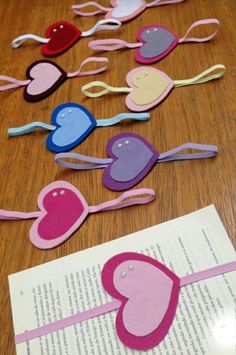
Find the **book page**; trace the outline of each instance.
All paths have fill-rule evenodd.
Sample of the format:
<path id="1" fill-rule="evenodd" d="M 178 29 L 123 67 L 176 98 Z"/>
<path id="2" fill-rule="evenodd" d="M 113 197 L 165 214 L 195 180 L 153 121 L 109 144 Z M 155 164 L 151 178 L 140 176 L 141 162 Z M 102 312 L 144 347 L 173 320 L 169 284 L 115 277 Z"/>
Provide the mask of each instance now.
<path id="1" fill-rule="evenodd" d="M 68 316 L 100 305 L 112 300 L 103 288 L 100 277 L 102 268 L 105 262 L 114 255 L 121 252 L 134 251 L 140 252 L 155 258 L 166 265 L 180 277 L 220 264 L 236 260 L 236 254 L 225 230 L 214 207 L 210 206 L 196 212 L 115 240 L 50 262 L 9 276 L 9 282 L 15 335 Z M 158 346 L 146 352 L 146 354 L 171 355 L 191 355 L 195 354 L 226 355 L 236 355 L 236 272 L 232 272 L 181 288 L 176 316 L 168 334 Z M 141 352 L 128 349 L 120 342 L 115 333 L 115 323 L 116 311 L 108 313 L 16 346 L 18 355 L 120 355 L 142 354 Z"/>

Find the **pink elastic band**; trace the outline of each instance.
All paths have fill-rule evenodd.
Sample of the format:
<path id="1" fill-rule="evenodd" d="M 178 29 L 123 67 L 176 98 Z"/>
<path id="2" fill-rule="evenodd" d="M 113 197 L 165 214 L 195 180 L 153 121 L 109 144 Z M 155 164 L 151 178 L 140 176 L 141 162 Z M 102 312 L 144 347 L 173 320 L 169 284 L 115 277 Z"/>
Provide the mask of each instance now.
<path id="1" fill-rule="evenodd" d="M 91 16 L 99 14 L 108 12 L 112 10 L 112 8 L 108 8 L 104 7 L 98 3 L 93 1 L 91 1 L 84 4 L 78 5 L 73 5 L 71 8 L 75 14 L 79 15 L 80 16 Z M 89 6 L 93 6 L 99 9 L 93 12 L 86 12 L 78 11 L 78 9 L 82 9 Z"/>
<path id="2" fill-rule="evenodd" d="M 179 40 L 179 43 L 194 42 L 205 42 L 211 40 L 217 33 L 219 29 L 220 24 L 219 20 L 215 19 L 208 19 L 204 20 L 200 20 L 193 23 L 189 28 L 184 36 L 184 37 Z M 194 28 L 201 25 L 207 25 L 210 24 L 216 24 L 217 26 L 216 30 L 210 36 L 201 38 L 195 37 L 188 37 L 189 34 L 192 30 Z"/>
<path id="3" fill-rule="evenodd" d="M 130 206 L 130 205 L 145 204 L 152 201 L 155 197 L 155 191 L 152 189 L 144 188 L 140 188 L 142 189 L 137 189 L 125 192 L 121 196 L 116 199 L 108 201 L 96 206 L 91 206 L 89 207 L 89 211 L 90 213 L 94 213 L 100 211 L 113 210 Z M 149 195 L 146 197 L 136 197 L 139 195 Z"/>
<path id="4" fill-rule="evenodd" d="M 192 274 L 181 278 L 180 281 L 180 285 L 181 287 L 206 279 L 221 275 L 222 274 L 227 273 L 232 271 L 236 271 L 236 261 L 235 261 L 224 264 L 216 266 L 209 269 Z"/>
<path id="5" fill-rule="evenodd" d="M 10 89 L 16 88 L 21 86 L 25 86 L 29 84 L 30 82 L 30 80 L 18 80 L 14 78 L 2 75 L 0 75 L 0 80 L 5 81 L 7 81 L 13 84 L 9 84 L 0 86 L 0 91 L 4 91 Z"/>
<path id="6" fill-rule="evenodd" d="M 50 333 L 78 323 L 89 319 L 103 314 L 109 312 L 113 311 L 119 308 L 122 303 L 118 300 L 114 300 L 108 303 L 97 307 L 65 318 L 57 321 L 35 329 L 19 334 L 15 336 L 15 343 L 17 344 L 31 340 Z"/>
<path id="7" fill-rule="evenodd" d="M 42 213 L 37 211 L 35 212 L 22 212 L 8 211 L 0 209 L 0 220 L 14 220 L 31 219 L 38 218 L 41 214 Z"/>
<path id="8" fill-rule="evenodd" d="M 156 0 L 154 1 L 146 4 L 148 5 L 146 5 L 149 9 L 149 7 L 153 7 L 158 6 L 171 4 L 178 3 L 185 1 L 186 0 L 165 0 L 167 1 L 160 0 Z"/>
<path id="9" fill-rule="evenodd" d="M 114 51 L 123 48 L 137 48 L 142 46 L 144 44 L 140 43 L 129 43 L 122 40 L 116 39 L 106 39 L 102 40 L 98 40 L 90 41 L 88 45 L 89 48 L 94 50 L 105 51 Z"/>
<path id="10" fill-rule="evenodd" d="M 108 66 L 108 59 L 104 57 L 89 57 L 82 62 L 78 70 L 74 72 L 71 73 L 67 73 L 67 77 L 73 77 L 80 76 L 91 75 L 95 74 L 100 73 L 106 70 Z M 107 64 L 98 69 L 87 71 L 81 72 L 82 67 L 89 63 L 93 63 L 92 62 L 102 63 L 106 63 Z"/>

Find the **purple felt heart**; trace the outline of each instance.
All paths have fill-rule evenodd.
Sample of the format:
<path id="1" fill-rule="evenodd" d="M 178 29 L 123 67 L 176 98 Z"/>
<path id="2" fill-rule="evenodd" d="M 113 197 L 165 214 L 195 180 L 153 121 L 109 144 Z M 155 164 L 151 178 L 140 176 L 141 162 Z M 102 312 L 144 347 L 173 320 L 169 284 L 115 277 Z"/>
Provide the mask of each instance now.
<path id="1" fill-rule="evenodd" d="M 156 62 L 160 60 L 166 56 L 175 48 L 179 41 L 179 38 L 170 30 L 162 25 L 156 24 L 152 24 L 144 27 L 138 32 L 137 36 L 137 40 L 143 44 L 136 52 L 135 57 L 136 61 L 140 63 L 144 63 L 148 64 Z"/>
<path id="2" fill-rule="evenodd" d="M 112 190 L 119 191 L 128 189 L 135 185 L 145 177 L 155 164 L 158 158 L 159 154 L 152 145 L 139 135 L 131 133 L 126 133 L 117 135 L 111 138 L 107 145 L 107 153 L 113 160 L 104 171 L 103 180 L 104 185 Z"/>

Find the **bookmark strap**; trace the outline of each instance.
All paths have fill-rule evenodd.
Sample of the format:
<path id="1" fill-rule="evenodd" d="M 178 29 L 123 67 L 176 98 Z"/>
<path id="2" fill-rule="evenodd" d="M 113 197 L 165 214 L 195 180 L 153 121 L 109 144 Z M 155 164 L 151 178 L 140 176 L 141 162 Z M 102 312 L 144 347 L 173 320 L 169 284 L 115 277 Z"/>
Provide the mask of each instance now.
<path id="1" fill-rule="evenodd" d="M 173 149 L 159 155 L 157 162 L 157 163 L 173 161 L 179 160 L 200 159 L 210 158 L 216 156 L 218 152 L 218 150 L 217 146 L 213 145 L 207 145 L 191 143 L 187 143 Z M 181 153 L 182 151 L 187 149 L 192 149 L 202 151 L 201 153 L 193 153 L 185 154 Z"/>
<path id="2" fill-rule="evenodd" d="M 111 126 L 116 124 L 124 120 L 129 119 L 139 121 L 146 121 L 150 119 L 150 114 L 148 113 L 142 113 L 138 114 L 132 113 L 121 113 L 123 114 L 119 114 L 111 118 L 105 119 L 100 119 L 96 121 L 97 123 L 97 127 L 102 127 Z"/>
<path id="3" fill-rule="evenodd" d="M 224 65 L 220 64 L 216 64 L 218 65 L 215 65 L 198 75 L 190 79 L 182 80 L 176 80 L 174 81 L 175 87 L 180 87 L 190 85 L 194 85 L 203 83 L 220 78 L 221 77 L 224 75 L 226 69 Z M 214 74 L 210 74 L 214 72 L 217 72 Z"/>
<path id="4" fill-rule="evenodd" d="M 26 134 L 31 132 L 39 128 L 50 130 L 54 130 L 55 128 L 55 126 L 47 124 L 43 122 L 40 122 L 36 121 L 22 126 L 21 127 L 11 128 L 8 129 L 8 135 L 11 136 L 17 136 Z"/>
<path id="5" fill-rule="evenodd" d="M 108 8 L 103 6 L 98 3 L 93 1 L 89 1 L 89 2 L 83 4 L 77 5 L 73 5 L 71 8 L 75 14 L 79 15 L 80 16 L 93 16 L 99 14 L 106 13 L 112 10 L 112 8 Z M 93 6 L 98 9 L 98 10 L 91 12 L 84 12 L 78 10 L 85 8 L 90 6 Z"/>
<path id="6" fill-rule="evenodd" d="M 40 211 L 32 212 L 23 212 L 9 211 L 0 209 L 0 220 L 21 220 L 38 218 L 41 214 L 41 212 Z"/>
<path id="7" fill-rule="evenodd" d="M 25 42 L 26 40 L 31 39 L 32 39 L 41 43 L 48 43 L 49 41 L 49 39 L 47 38 L 40 37 L 36 35 L 32 34 L 24 34 L 26 35 L 22 35 L 16 38 L 12 41 L 12 46 L 13 48 L 17 48 L 21 46 L 21 44 Z"/>
<path id="8" fill-rule="evenodd" d="M 144 44 L 140 43 L 129 43 L 125 41 L 117 39 L 105 39 L 103 40 L 98 40 L 90 41 L 88 45 L 89 48 L 94 50 L 103 51 L 113 51 L 118 50 L 124 48 L 137 48 L 142 46 Z"/>
<path id="9" fill-rule="evenodd" d="M 108 59 L 104 57 L 88 57 L 90 58 L 86 58 L 81 64 L 78 70 L 74 72 L 70 73 L 67 74 L 67 77 L 72 78 L 70 77 L 75 77 L 97 74 L 107 70 L 108 66 Z M 90 63 L 105 63 L 105 65 L 100 68 L 88 71 L 81 71 L 84 66 Z"/>
<path id="10" fill-rule="evenodd" d="M 87 320 L 115 310 L 119 308 L 122 302 L 118 300 L 113 300 L 113 301 L 86 311 L 81 312 L 76 314 L 43 326 L 38 328 L 21 333 L 15 336 L 15 344 L 19 344 L 48 334 L 67 327 Z"/>
<path id="11" fill-rule="evenodd" d="M 205 42 L 210 40 L 215 37 L 219 29 L 220 23 L 218 19 L 206 19 L 204 20 L 200 20 L 193 23 L 189 28 L 185 34 L 184 37 L 179 40 L 179 43 L 194 42 Z M 208 25 L 210 24 L 215 24 L 217 25 L 215 31 L 210 35 L 206 37 L 188 37 L 188 36 L 193 29 L 199 26 L 204 25 Z"/>
<path id="12" fill-rule="evenodd" d="M 153 7 L 158 6 L 171 4 L 183 2 L 185 0 L 157 0 L 153 1 L 149 3 L 148 2 L 146 6 L 149 8 L 149 7 Z"/>
<path id="13" fill-rule="evenodd" d="M 2 75 L 0 75 L 0 81 L 6 81 L 11 83 L 12 84 L 2 85 L 0 87 L 0 91 L 4 91 L 10 89 L 17 88 L 19 87 L 28 85 L 31 81 L 32 80 L 18 80 L 14 78 Z"/>
<path id="14" fill-rule="evenodd" d="M 113 19 L 105 19 L 97 22 L 90 30 L 83 32 L 82 33 L 82 37 L 87 37 L 92 35 L 99 31 L 104 30 L 116 30 L 120 28 L 121 27 L 121 23 L 119 20 Z"/>
<path id="15" fill-rule="evenodd" d="M 101 158 L 95 158 L 88 156 L 76 153 L 72 153 L 68 152 L 70 153 L 60 153 L 55 155 L 54 160 L 57 163 L 61 166 L 67 168 L 77 170 L 87 170 L 104 168 L 108 166 L 113 160 L 110 158 L 103 159 Z M 73 163 L 66 161 L 63 160 L 66 159 L 73 159 L 78 162 L 77 163 Z M 90 164 L 81 164 L 81 162 L 86 162 Z"/>
<path id="16" fill-rule="evenodd" d="M 155 191 L 152 189 L 144 188 L 140 188 L 142 189 L 138 189 L 127 191 L 121 195 L 121 196 L 116 199 L 105 202 L 96 206 L 91 206 L 89 207 L 89 211 L 90 213 L 94 213 L 99 211 L 103 211 L 114 210 L 126 207 L 133 205 L 144 204 L 151 202 L 155 197 Z"/>
<path id="17" fill-rule="evenodd" d="M 110 92 L 121 93 L 119 92 L 125 93 L 129 93 L 133 90 L 132 88 L 124 87 L 113 87 L 101 81 L 94 81 L 92 82 L 87 84 L 83 86 L 82 85 L 81 91 L 85 96 L 93 98 L 100 97 Z M 92 88 L 102 88 L 104 89 L 97 92 L 91 92 L 88 90 Z"/>
<path id="18" fill-rule="evenodd" d="M 180 281 L 180 287 L 184 286 L 203 280 L 217 276 L 224 274 L 229 272 L 236 271 L 236 261 L 232 261 L 234 262 L 225 263 L 227 264 L 218 265 L 209 269 L 192 274 L 181 278 Z"/>

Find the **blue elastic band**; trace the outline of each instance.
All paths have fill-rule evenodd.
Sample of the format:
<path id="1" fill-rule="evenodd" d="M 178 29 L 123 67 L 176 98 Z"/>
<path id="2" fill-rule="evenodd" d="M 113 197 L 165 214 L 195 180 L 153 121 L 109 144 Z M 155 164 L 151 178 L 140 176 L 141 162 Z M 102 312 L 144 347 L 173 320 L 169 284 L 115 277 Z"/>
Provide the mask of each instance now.
<path id="1" fill-rule="evenodd" d="M 47 124 L 42 122 L 38 122 L 37 121 L 30 123 L 20 127 L 14 128 L 9 128 L 8 131 L 8 135 L 11 136 L 17 136 L 26 134 L 33 131 L 38 128 L 41 128 L 49 130 L 54 130 L 56 127 L 52 125 Z"/>
<path id="2" fill-rule="evenodd" d="M 133 113 L 121 113 L 123 114 L 119 114 L 111 118 L 106 119 L 102 119 L 96 120 L 97 124 L 98 127 L 102 127 L 114 125 L 115 124 L 126 119 L 131 119 L 139 121 L 146 121 L 150 119 L 150 114 L 148 113 L 141 113 L 137 114 Z"/>

